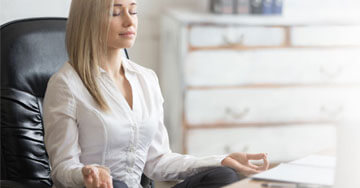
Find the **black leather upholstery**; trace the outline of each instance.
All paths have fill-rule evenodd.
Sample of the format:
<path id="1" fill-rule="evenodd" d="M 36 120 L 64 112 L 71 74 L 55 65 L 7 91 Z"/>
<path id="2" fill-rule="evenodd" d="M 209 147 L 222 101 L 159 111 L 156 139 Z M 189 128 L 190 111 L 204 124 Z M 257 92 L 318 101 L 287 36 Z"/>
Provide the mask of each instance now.
<path id="1" fill-rule="evenodd" d="M 48 81 L 52 74 L 58 71 L 64 62 L 68 60 L 65 45 L 65 38 L 66 18 L 37 18 L 16 21 L 5 24 L 1 26 L 1 187 L 32 187 L 47 188 L 52 186 L 52 181 L 50 177 L 50 167 L 48 158 L 43 141 L 44 137 L 42 115 L 42 103 Z M 142 181 L 151 184 L 145 176 Z"/>
<path id="2" fill-rule="evenodd" d="M 31 181 L 35 187 L 51 187 L 52 183 L 50 176 L 50 168 L 47 155 L 43 141 L 42 102 L 45 92 L 47 83 L 50 76 L 58 70 L 67 59 L 65 47 L 65 37 L 66 19 L 60 18 L 45 18 L 41 19 L 29 19 L 12 22 L 1 26 L 1 155 L 1 180 L 15 180 L 18 182 L 27 182 Z"/>

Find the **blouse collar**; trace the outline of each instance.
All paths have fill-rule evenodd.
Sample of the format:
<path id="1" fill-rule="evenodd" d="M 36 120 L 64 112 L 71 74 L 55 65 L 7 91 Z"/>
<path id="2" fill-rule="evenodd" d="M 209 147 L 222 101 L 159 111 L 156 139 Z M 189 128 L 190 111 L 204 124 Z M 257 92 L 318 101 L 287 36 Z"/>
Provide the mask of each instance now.
<path id="1" fill-rule="evenodd" d="M 127 58 L 123 56 L 122 59 L 122 65 L 124 69 L 124 70 L 127 74 L 128 72 L 131 73 L 138 73 L 138 71 L 132 66 Z M 107 73 L 104 69 L 99 66 L 100 73 Z"/>

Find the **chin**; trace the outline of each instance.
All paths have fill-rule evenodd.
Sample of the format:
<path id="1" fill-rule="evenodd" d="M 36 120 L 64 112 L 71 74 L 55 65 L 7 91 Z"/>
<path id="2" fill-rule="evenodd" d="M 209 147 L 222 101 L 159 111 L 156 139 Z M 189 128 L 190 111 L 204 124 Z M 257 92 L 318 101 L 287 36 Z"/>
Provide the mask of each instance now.
<path id="1" fill-rule="evenodd" d="M 119 49 L 130 48 L 132 47 L 134 43 L 132 42 L 130 43 L 125 43 L 114 45 L 109 45 L 109 48 L 115 49 Z"/>
<path id="2" fill-rule="evenodd" d="M 122 48 L 130 48 L 135 44 L 133 43 L 125 45 L 126 46 Z"/>
<path id="3" fill-rule="evenodd" d="M 126 40 L 128 41 L 124 41 L 118 46 L 121 46 L 123 48 L 131 48 L 134 44 L 135 40 Z"/>

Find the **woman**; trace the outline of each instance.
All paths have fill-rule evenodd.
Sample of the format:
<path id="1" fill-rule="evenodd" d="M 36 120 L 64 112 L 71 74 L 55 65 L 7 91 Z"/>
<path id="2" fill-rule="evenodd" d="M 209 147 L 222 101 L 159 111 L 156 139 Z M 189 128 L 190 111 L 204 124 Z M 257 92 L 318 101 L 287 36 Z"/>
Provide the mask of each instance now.
<path id="1" fill-rule="evenodd" d="M 84 187 L 91 188 L 96 187 L 109 188 L 113 187 L 113 181 L 117 183 L 116 187 L 140 187 L 140 180 L 143 173 L 152 179 L 160 181 L 186 179 L 174 187 L 218 187 L 238 180 L 238 176 L 233 169 L 242 174 L 249 175 L 268 169 L 268 162 L 265 154 L 256 154 L 234 153 L 227 156 L 210 156 L 200 158 L 171 152 L 167 132 L 163 122 L 162 97 L 156 74 L 152 71 L 123 58 L 122 52 L 124 48 L 130 48 L 134 43 L 138 24 L 135 0 L 72 0 L 66 35 L 66 44 L 69 57 L 69 61 L 55 74 L 50 79 L 45 96 L 44 107 L 45 145 L 51 162 L 53 179 L 57 188 L 64 187 Z M 264 160 L 264 166 L 252 165 L 248 160 Z"/>

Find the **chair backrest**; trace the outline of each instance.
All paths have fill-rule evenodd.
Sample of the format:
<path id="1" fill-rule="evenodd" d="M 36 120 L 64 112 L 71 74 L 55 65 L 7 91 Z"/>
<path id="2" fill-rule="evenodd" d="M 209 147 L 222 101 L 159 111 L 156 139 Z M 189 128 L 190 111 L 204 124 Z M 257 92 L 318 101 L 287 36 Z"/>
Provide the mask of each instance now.
<path id="1" fill-rule="evenodd" d="M 1 26 L 1 180 L 32 181 L 37 181 L 49 187 L 53 184 L 50 177 L 50 167 L 48 158 L 43 141 L 44 136 L 42 116 L 42 103 L 48 81 L 52 74 L 56 72 L 68 59 L 65 47 L 65 38 L 66 18 L 39 18 L 35 19 L 28 19 L 11 22 Z"/>

